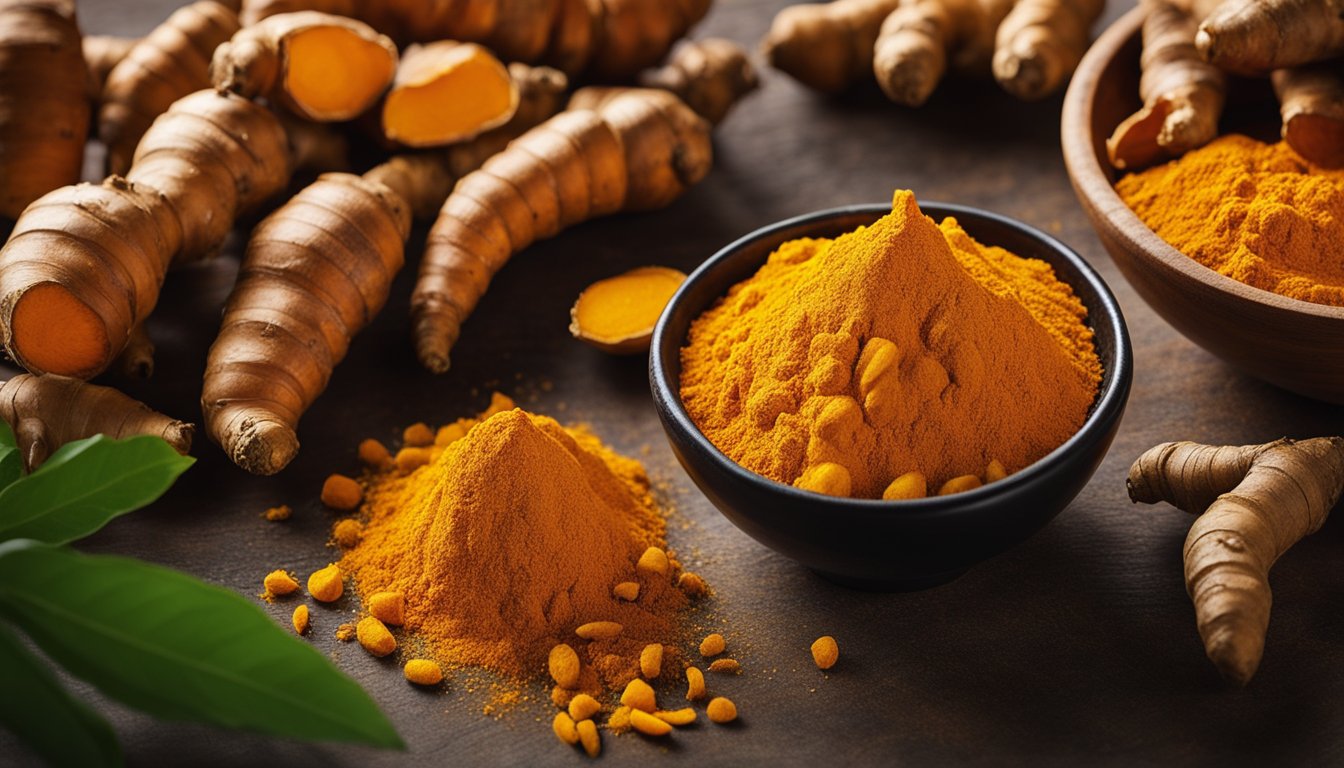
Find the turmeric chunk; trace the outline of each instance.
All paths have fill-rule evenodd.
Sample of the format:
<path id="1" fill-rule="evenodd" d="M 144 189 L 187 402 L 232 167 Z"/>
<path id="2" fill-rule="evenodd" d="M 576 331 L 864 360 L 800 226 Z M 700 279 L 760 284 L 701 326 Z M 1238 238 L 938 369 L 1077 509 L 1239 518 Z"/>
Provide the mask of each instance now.
<path id="1" fill-rule="evenodd" d="M 403 430 L 403 445 L 411 447 L 426 447 L 435 443 L 435 434 L 428 425 L 422 422 L 418 422 L 409 426 Z"/>
<path id="2" fill-rule="evenodd" d="M 294 593 L 300 589 L 299 584 L 290 574 L 283 570 L 274 570 L 266 575 L 263 581 L 266 596 L 282 596 Z"/>
<path id="3" fill-rule="evenodd" d="M 654 716 L 670 725 L 679 727 L 689 725 L 696 721 L 696 714 L 694 709 L 690 707 L 686 707 L 681 709 L 672 711 L 657 711 L 653 713 Z"/>
<path id="4" fill-rule="evenodd" d="M 356 509 L 362 500 L 363 492 L 358 482 L 346 476 L 339 474 L 332 474 L 325 481 L 322 488 L 320 498 L 323 504 L 333 509 L 341 511 L 350 511 Z"/>
<path id="5" fill-rule="evenodd" d="M 394 461 L 399 472 L 409 473 L 420 467 L 430 463 L 433 457 L 432 453 L 428 448 L 414 447 L 405 447 L 398 451 Z"/>
<path id="6" fill-rule="evenodd" d="M 356 636 L 361 646 L 372 655 L 382 657 L 392 653 L 396 648 L 397 644 L 395 639 L 386 626 L 375 617 L 369 616 L 360 620 L 356 626 Z"/>
<path id="7" fill-rule="evenodd" d="M 309 577 L 307 585 L 310 595 L 316 600 L 323 602 L 333 602 L 341 597 L 343 590 L 342 575 L 337 564 L 331 564 L 326 567 L 318 570 Z"/>
<path id="8" fill-rule="evenodd" d="M 304 604 L 300 604 L 294 610 L 291 621 L 296 634 L 303 635 L 308 632 L 310 625 L 309 607 Z"/>
<path id="9" fill-rule="evenodd" d="M 431 686 L 440 684 L 444 677 L 442 669 L 436 662 L 426 659 L 411 659 L 404 664 L 403 672 L 406 679 L 413 684 L 424 686 Z"/>
<path id="10" fill-rule="evenodd" d="M 740 674 L 741 670 L 740 664 L 737 660 L 729 658 L 724 658 L 716 660 L 709 665 L 709 671 L 717 673 L 728 674 Z"/>
<path id="11" fill-rule="evenodd" d="M 585 693 L 580 693 L 572 698 L 567 708 L 571 718 L 577 722 L 591 718 L 601 710 L 601 704 L 594 698 L 590 695 Z"/>
<path id="12" fill-rule="evenodd" d="M 577 687 L 580 678 L 581 668 L 580 660 L 576 652 L 569 645 L 561 643 L 553 647 L 549 653 L 548 664 L 549 673 L 556 683 L 563 688 L 570 689 Z"/>
<path id="13" fill-rule="evenodd" d="M 358 447 L 358 456 L 361 463 L 370 468 L 380 470 L 390 467 L 393 463 L 392 455 L 383 443 L 373 438 L 369 438 L 362 441 Z"/>
<path id="14" fill-rule="evenodd" d="M 578 627 L 575 631 L 579 637 L 589 640 L 608 640 L 619 636 L 623 630 L 623 626 L 617 622 L 607 621 L 598 621 L 584 624 Z"/>
<path id="15" fill-rule="evenodd" d="M 653 736 L 665 736 L 673 730 L 671 724 L 647 712 L 637 709 L 632 709 L 630 713 L 630 722 L 634 729 L 646 735 Z"/>
<path id="16" fill-rule="evenodd" d="M 688 687 L 686 698 L 689 701 L 695 701 L 703 698 L 706 694 L 706 686 L 703 674 L 697 667 L 687 667 L 686 672 Z"/>
<path id="17" fill-rule="evenodd" d="M 945 482 L 940 488 L 938 492 L 939 497 L 969 491 L 981 487 L 982 483 L 978 476 L 968 474 L 955 477 Z"/>
<path id="18" fill-rule="evenodd" d="M 795 487 L 825 495 L 843 497 L 849 496 L 852 489 L 852 483 L 850 474 L 844 466 L 833 462 L 825 462 L 807 468 L 794 483 Z"/>
<path id="19" fill-rule="evenodd" d="M 434 147 L 467 140 L 509 121 L 519 105 L 519 91 L 507 68 L 484 46 L 450 40 L 409 46 L 403 54 L 392 86 L 383 101 L 381 119 L 384 136 L 391 141 L 410 147 Z"/>
<path id="20" fill-rule="evenodd" d="M 693 599 L 704 597 L 708 594 L 709 588 L 703 578 L 696 574 L 691 572 L 683 572 L 678 578 L 677 585 L 687 596 Z"/>
<path id="21" fill-rule="evenodd" d="M 403 594 L 397 591 L 384 591 L 373 594 L 369 599 L 367 607 L 370 615 L 389 625 L 400 626 L 404 624 L 405 618 L 405 600 Z"/>
<path id="22" fill-rule="evenodd" d="M 725 697 L 716 697 L 708 703 L 706 710 L 707 717 L 713 722 L 719 724 L 723 724 L 731 722 L 737 718 L 737 710 L 735 704 L 729 699 Z"/>
<path id="23" fill-rule="evenodd" d="M 578 744 L 580 739 L 576 724 L 570 715 L 564 712 L 558 712 L 553 719 L 553 730 L 558 739 L 566 744 L 573 746 Z"/>
<path id="24" fill-rule="evenodd" d="M 620 599 L 628 601 L 634 601 L 638 598 L 640 587 L 637 582 L 622 582 L 613 587 L 613 594 Z"/>
<path id="25" fill-rule="evenodd" d="M 600 754 L 601 748 L 600 738 L 595 723 L 590 719 L 576 723 L 576 729 L 581 743 L 586 754 L 591 758 L 595 758 Z"/>
<path id="26" fill-rule="evenodd" d="M 927 497 L 927 480 L 921 472 L 912 471 L 903 474 L 898 477 L 884 490 L 882 498 L 886 500 L 898 500 L 922 498 Z"/>
<path id="27" fill-rule="evenodd" d="M 656 695 L 651 686 L 640 678 L 634 678 L 627 685 L 620 698 L 620 703 L 633 709 L 649 713 L 656 711 Z"/>
<path id="28" fill-rule="evenodd" d="M 636 564 L 636 573 L 647 576 L 665 576 L 669 573 L 670 564 L 666 552 L 659 547 L 649 547 L 641 555 Z"/>
<path id="29" fill-rule="evenodd" d="M 664 308 L 687 277 L 683 272 L 663 267 L 640 267 L 620 275 L 598 281 L 584 289 L 571 309 L 570 333 L 577 339 L 611 354 L 631 354 L 647 352 L 654 327 Z"/>
<path id="30" fill-rule="evenodd" d="M 287 505 L 280 505 L 266 510 L 263 515 L 267 521 L 276 522 L 280 522 L 289 519 L 292 514 L 292 509 Z"/>
<path id="31" fill-rule="evenodd" d="M 726 641 L 721 633 L 711 633 L 702 640 L 699 646 L 699 651 L 703 657 L 711 657 L 723 653 L 726 648 Z"/>
<path id="32" fill-rule="evenodd" d="M 991 483 L 1006 478 L 1008 473 L 1003 464 L 996 459 L 991 459 L 987 466 L 985 476 L 985 483 Z"/>
<path id="33" fill-rule="evenodd" d="M 657 678 L 661 672 L 664 649 L 662 644 L 654 643 L 645 646 L 642 650 L 639 659 L 641 674 L 646 678 L 650 679 Z"/>
<path id="34" fill-rule="evenodd" d="M 823 670 L 829 670 L 838 660 L 839 651 L 837 641 L 831 636 L 827 635 L 818 638 L 811 646 L 811 655 L 817 667 Z"/>

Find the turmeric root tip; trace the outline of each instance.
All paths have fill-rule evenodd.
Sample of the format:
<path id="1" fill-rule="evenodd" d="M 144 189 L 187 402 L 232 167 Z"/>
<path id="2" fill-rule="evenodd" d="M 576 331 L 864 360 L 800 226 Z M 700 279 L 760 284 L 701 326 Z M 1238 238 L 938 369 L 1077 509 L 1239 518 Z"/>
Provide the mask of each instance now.
<path id="1" fill-rule="evenodd" d="M 1317 165 L 1329 168 L 1344 167 L 1344 64 L 1336 62 L 1276 70 L 1271 77 L 1281 105 L 1282 136 L 1292 149 L 1305 159 Z"/>

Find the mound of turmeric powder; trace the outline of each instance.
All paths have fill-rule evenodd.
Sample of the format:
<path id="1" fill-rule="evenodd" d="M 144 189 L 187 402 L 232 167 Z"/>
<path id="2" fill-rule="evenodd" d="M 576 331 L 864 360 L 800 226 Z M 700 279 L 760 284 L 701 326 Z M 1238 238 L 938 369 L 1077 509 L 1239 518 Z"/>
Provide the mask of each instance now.
<path id="1" fill-rule="evenodd" d="M 920 212 L 912 192 L 897 191 L 890 215 L 835 239 L 801 239 L 782 244 L 755 275 L 738 284 L 693 323 L 682 355 L 681 397 L 696 424 L 721 451 L 746 468 L 784 483 L 838 496 L 905 498 L 942 488 L 951 493 L 1026 467 L 1068 439 L 1084 422 L 1099 386 L 1101 371 L 1083 305 L 1047 264 L 977 243 L 951 218 L 938 225 Z"/>

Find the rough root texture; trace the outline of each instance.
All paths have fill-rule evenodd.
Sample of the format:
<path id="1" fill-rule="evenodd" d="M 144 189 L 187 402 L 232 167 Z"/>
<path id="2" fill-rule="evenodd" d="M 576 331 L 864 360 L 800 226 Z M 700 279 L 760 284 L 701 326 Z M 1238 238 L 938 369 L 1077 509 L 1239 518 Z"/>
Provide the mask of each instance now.
<path id="1" fill-rule="evenodd" d="M 1010 93 L 1024 100 L 1041 99 L 1055 91 L 1067 81 L 1088 47 L 1090 28 L 1104 9 L 1104 0 L 1019 0 L 998 27 L 992 67 L 995 78 Z"/>
<path id="2" fill-rule="evenodd" d="M 642 87 L 663 89 L 674 93 L 698 114 L 713 125 L 720 123 L 736 102 L 759 86 L 759 80 L 746 51 L 735 42 L 718 37 L 695 41 L 686 41 L 676 48 L 665 66 L 640 73 L 639 83 Z"/>
<path id="3" fill-rule="evenodd" d="M 1229 71 L 1245 74 L 1264 74 L 1274 70 L 1321 61 L 1344 53 L 1344 0 L 1226 0 L 1212 9 L 1200 25 L 1196 40 L 1197 47 L 1206 60 Z"/>
<path id="4" fill-rule="evenodd" d="M 1282 136 L 1295 152 L 1310 162 L 1326 168 L 1344 168 L 1344 62 L 1336 61 L 1277 70 L 1273 73 L 1272 80 L 1281 105 Z"/>
<path id="5" fill-rule="evenodd" d="M 776 15 L 762 44 L 764 55 L 771 66 L 788 74 L 805 85 L 824 92 L 840 91 L 872 71 L 874 45 L 884 20 L 899 6 L 901 0 L 836 0 L 825 4 L 802 4 L 789 6 Z"/>
<path id="6" fill-rule="evenodd" d="M 1012 6 L 1011 0 L 903 0 L 899 8 L 884 21 L 874 48 L 873 70 L 879 85 L 892 101 L 913 107 L 923 104 L 933 92 L 951 62 L 956 69 L 965 72 L 977 72 L 987 70 L 992 56 L 996 28 Z"/>
<path id="7" fill-rule="evenodd" d="M 1267 577 L 1274 562 L 1296 542 L 1319 529 L 1344 490 L 1344 438 L 1332 437 L 1296 441 L 1284 439 L 1258 446 L 1210 446 L 1189 442 L 1165 443 L 1148 450 L 1132 465 L 1127 484 L 1132 501 L 1147 503 L 1163 501 L 1198 516 L 1188 533 L 1183 551 L 1187 589 L 1194 604 L 1198 629 L 1208 656 L 1226 679 L 1244 686 L 1254 674 L 1262 658 L 1272 599 Z"/>

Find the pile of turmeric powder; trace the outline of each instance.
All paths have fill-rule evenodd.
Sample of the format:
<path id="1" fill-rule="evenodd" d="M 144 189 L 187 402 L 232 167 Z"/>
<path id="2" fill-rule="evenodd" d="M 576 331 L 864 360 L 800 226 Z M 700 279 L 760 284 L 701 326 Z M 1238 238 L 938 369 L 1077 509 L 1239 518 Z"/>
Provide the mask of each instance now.
<path id="1" fill-rule="evenodd" d="M 1236 134 L 1224 136 L 1169 163 L 1121 178 L 1115 187 L 1122 198 L 1150 228 L 1176 249 L 1203 265 L 1248 285 L 1299 300 L 1344 307 L 1344 171 L 1319 168 L 1301 159 L 1285 142 L 1267 144 Z"/>
<path id="2" fill-rule="evenodd" d="M 952 218 L 939 225 L 921 213 L 911 192 L 897 191 L 890 215 L 835 239 L 801 239 L 782 244 L 755 275 L 731 288 L 727 295 L 693 323 L 682 356 L 681 397 L 697 426 L 722 452 L 746 468 L 777 481 L 836 496 L 904 498 L 966 490 L 1024 468 L 1068 439 L 1084 423 L 1102 376 L 1083 305 L 1047 264 L 975 242 Z"/>

